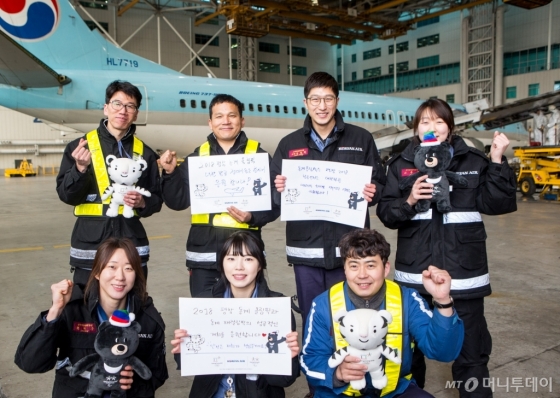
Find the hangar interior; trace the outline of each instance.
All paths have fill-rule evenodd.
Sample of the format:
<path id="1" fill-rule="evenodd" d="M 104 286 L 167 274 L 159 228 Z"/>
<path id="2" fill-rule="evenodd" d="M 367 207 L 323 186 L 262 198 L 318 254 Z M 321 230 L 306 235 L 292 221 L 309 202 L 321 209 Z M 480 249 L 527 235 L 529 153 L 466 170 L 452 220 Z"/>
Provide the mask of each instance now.
<path id="1" fill-rule="evenodd" d="M 552 23 L 560 18 L 560 6 L 554 2 L 517 0 L 505 2 L 483 0 L 462 2 L 413 0 L 309 1 L 195 1 L 105 0 L 71 1 L 89 27 L 123 49 L 188 75 L 302 86 L 307 76 L 318 70 L 324 70 L 336 76 L 343 90 L 413 98 L 439 97 L 458 104 L 486 97 L 490 105 L 498 105 L 560 89 L 560 79 L 556 70 L 560 67 L 560 25 Z M 49 170 L 57 166 L 66 141 L 76 137 L 61 126 L 53 125 L 1 108 L 0 119 L 3 127 L 0 131 L 0 169 L 14 168 L 14 161 L 26 157 L 35 165 Z"/>

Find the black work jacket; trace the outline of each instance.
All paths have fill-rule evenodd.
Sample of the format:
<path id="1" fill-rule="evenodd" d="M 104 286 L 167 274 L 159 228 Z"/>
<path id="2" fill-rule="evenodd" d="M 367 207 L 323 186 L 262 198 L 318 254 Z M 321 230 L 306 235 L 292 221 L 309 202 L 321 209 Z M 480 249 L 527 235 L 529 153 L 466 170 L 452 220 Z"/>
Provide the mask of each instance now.
<path id="1" fill-rule="evenodd" d="M 151 197 L 143 196 L 146 206 L 141 209 L 134 209 L 138 215 L 131 218 L 125 218 L 121 215 L 116 217 L 98 216 L 83 216 L 77 217 L 71 238 L 70 264 L 77 267 L 91 269 L 96 250 L 101 242 L 110 237 L 125 237 L 131 239 L 139 251 L 143 264 L 149 260 L 149 244 L 146 232 L 140 220 L 141 217 L 148 217 L 160 211 L 163 203 L 161 192 L 159 172 L 157 163 L 158 155 L 144 143 L 143 157 L 149 166 L 143 172 L 136 186 L 143 188 L 151 193 Z M 71 154 L 79 144 L 80 137 L 67 145 L 64 152 L 59 173 L 57 177 L 57 192 L 61 201 L 67 204 L 74 206 L 86 203 L 101 203 L 101 199 L 94 172 L 92 163 L 85 173 L 80 173 L 76 167 L 76 163 Z M 97 129 L 104 159 L 110 154 L 120 157 L 117 140 L 106 129 L 103 119 Z M 132 157 L 133 151 L 133 143 L 136 126 L 132 124 L 128 133 L 121 140 L 125 151 Z"/>
<path id="2" fill-rule="evenodd" d="M 248 380 L 245 375 L 236 375 L 235 380 L 235 393 L 237 398 L 285 398 L 284 388 L 292 385 L 300 374 L 300 368 L 298 356 L 292 358 L 292 375 L 288 376 L 282 375 L 259 375 L 257 381 Z M 195 376 L 189 396 L 190 398 L 211 397 L 216 393 L 223 375 L 218 374 L 214 375 L 205 375 Z M 226 288 L 225 282 L 221 278 L 211 289 L 204 292 L 198 297 L 205 298 L 223 298 Z M 264 297 L 283 297 L 283 294 L 276 292 L 270 290 L 265 280 L 259 283 L 257 295 L 259 298 Z M 292 331 L 296 331 L 296 326 L 295 319 L 292 312 Z M 180 367 L 180 355 L 174 355 L 179 369 Z"/>
<path id="3" fill-rule="evenodd" d="M 186 244 L 187 252 L 193 253 L 193 258 L 198 254 L 214 253 L 217 255 L 230 235 L 239 230 L 234 228 L 215 227 L 211 225 L 215 214 L 210 214 L 210 224 L 195 224 L 191 225 Z M 197 147 L 175 171 L 170 174 L 163 172 L 162 183 L 163 200 L 168 207 L 174 210 L 186 210 L 190 205 L 188 158 L 192 156 L 199 156 L 200 147 Z M 257 227 L 257 229 L 242 229 L 254 235 L 260 240 L 262 227 L 278 218 L 281 210 L 273 205 L 271 211 L 258 211 L 252 212 L 252 218 L 248 224 L 252 227 Z M 190 268 L 198 268 L 218 270 L 216 260 L 197 260 L 191 259 L 187 256 L 186 265 Z M 227 155 L 240 154 L 244 154 L 248 139 L 246 135 L 242 130 L 236 139 L 234 144 Z M 221 155 L 226 155 L 224 151 L 218 143 L 213 133 L 207 137 L 210 147 L 210 156 Z M 268 153 L 259 145 L 256 153 Z M 270 196 L 270 187 L 265 187 L 268 191 Z"/>
<path id="4" fill-rule="evenodd" d="M 73 289 L 71 301 L 65 307 L 61 315 L 56 321 L 48 323 L 42 319 L 49 311 L 42 312 L 33 324 L 25 332 L 17 348 L 14 361 L 18 367 L 28 373 L 44 373 L 56 367 L 54 384 L 52 394 L 53 398 L 74 398 L 83 397 L 86 392 L 89 380 L 78 376 L 70 378 L 68 368 L 87 355 L 95 353 L 94 344 L 100 322 L 97 311 L 98 298 L 93 296 L 84 303 L 83 291 L 76 284 Z M 144 304 L 131 292 L 128 296 L 129 311 L 135 314 L 135 319 L 141 326 L 139 345 L 134 355 L 149 367 L 152 373 L 152 379 L 144 380 L 135 374 L 133 380 L 132 388 L 127 391 L 127 397 L 154 397 L 156 389 L 163 385 L 168 376 L 165 354 L 165 325 L 150 296 Z"/>
<path id="5" fill-rule="evenodd" d="M 381 197 L 386 178 L 373 137 L 368 131 L 360 127 L 344 123 L 340 112 L 336 111 L 335 117 L 336 125 L 335 140 L 326 147 L 323 152 L 319 150 L 311 137 L 312 121 L 309 115 L 305 118 L 304 127 L 283 138 L 280 142 L 272 160 L 271 172 L 274 177 L 281 175 L 283 159 L 309 160 L 328 161 L 368 166 L 373 166 L 371 181 L 376 187 L 376 193 L 369 206 L 375 205 Z M 329 269 L 339 268 L 343 266 L 343 262 L 337 254 L 337 249 L 340 238 L 346 233 L 357 228 L 352 226 L 327 221 L 312 220 L 310 221 L 288 221 L 286 228 L 286 243 L 287 259 L 289 263 Z M 315 250 L 313 256 L 302 254 L 308 249 L 322 249 L 322 256 L 318 256 L 319 251 Z M 280 194 L 274 189 L 274 198 L 277 205 L 281 203 Z M 369 209 L 363 222 L 365 227 L 369 229 Z"/>
<path id="6" fill-rule="evenodd" d="M 383 196 L 377 207 L 377 215 L 386 227 L 398 230 L 398 239 L 395 263 L 395 281 L 406 286 L 414 288 L 424 294 L 428 294 L 421 283 L 421 273 L 431 265 L 448 271 L 452 278 L 451 295 L 459 299 L 479 298 L 492 294 L 489 280 L 486 244 L 487 237 L 481 215 L 499 215 L 516 211 L 516 181 L 514 173 L 505 160 L 500 164 L 492 163 L 481 151 L 467 146 L 461 137 L 454 136 L 452 142 L 454 153 L 448 169 L 468 179 L 468 186 L 464 188 L 454 186 L 450 194 L 451 212 L 443 214 L 439 212 L 434 203 L 428 212 L 419 213 L 406 202 L 411 192 L 410 187 L 402 192 L 399 188 L 399 181 L 416 171 L 414 164 L 414 149 L 419 143 L 416 138 L 401 154 L 388 161 L 388 177 Z"/>

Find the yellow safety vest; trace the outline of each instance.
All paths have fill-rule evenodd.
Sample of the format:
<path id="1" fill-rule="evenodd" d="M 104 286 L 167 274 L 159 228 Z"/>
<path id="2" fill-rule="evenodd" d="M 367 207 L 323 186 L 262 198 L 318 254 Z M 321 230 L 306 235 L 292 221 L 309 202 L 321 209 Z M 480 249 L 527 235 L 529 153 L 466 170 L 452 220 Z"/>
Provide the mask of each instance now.
<path id="1" fill-rule="evenodd" d="M 258 227 L 250 227 L 250 225 L 246 223 L 239 223 L 228 214 L 230 213 L 222 213 L 220 214 L 215 214 L 212 220 L 212 225 L 216 227 L 227 228 L 245 229 L 258 230 Z M 191 224 L 210 224 L 210 214 L 193 214 L 191 217 Z M 244 154 L 253 154 L 257 153 L 259 142 L 257 141 L 248 139 Z M 199 156 L 210 156 L 210 143 L 207 141 L 199 147 Z"/>
<path id="2" fill-rule="evenodd" d="M 88 147 L 91 154 L 92 163 L 98 188 L 100 198 L 110 184 L 110 182 L 106 166 L 105 159 L 101 146 L 97 130 L 93 130 L 86 135 L 88 143 Z M 105 214 L 112 197 L 108 197 L 100 203 L 86 203 L 75 206 L 74 211 L 74 216 L 102 216 Z M 144 143 L 134 135 L 133 148 L 133 156 L 135 160 L 143 155 Z M 119 215 L 123 212 L 122 204 L 119 208 Z"/>
<path id="3" fill-rule="evenodd" d="M 403 350 L 403 329 L 402 296 L 400 288 L 395 282 L 386 280 L 386 294 L 385 298 L 386 310 L 391 313 L 393 320 L 388 326 L 388 332 L 386 338 L 386 345 L 397 351 L 398 354 L 402 356 Z M 346 308 L 346 303 L 344 293 L 344 282 L 340 282 L 329 289 L 329 295 L 331 311 L 331 318 L 336 349 L 336 351 L 349 345 L 340 334 L 339 325 L 335 320 L 335 315 L 341 310 Z M 385 370 L 388 380 L 388 385 L 381 391 L 381 396 L 387 395 L 396 389 L 400 375 L 401 365 L 390 361 L 385 361 Z M 347 389 L 343 392 L 344 395 L 357 397 L 362 395 L 359 391 L 354 389 L 349 385 Z M 411 373 L 404 378 L 411 379 L 412 375 Z"/>

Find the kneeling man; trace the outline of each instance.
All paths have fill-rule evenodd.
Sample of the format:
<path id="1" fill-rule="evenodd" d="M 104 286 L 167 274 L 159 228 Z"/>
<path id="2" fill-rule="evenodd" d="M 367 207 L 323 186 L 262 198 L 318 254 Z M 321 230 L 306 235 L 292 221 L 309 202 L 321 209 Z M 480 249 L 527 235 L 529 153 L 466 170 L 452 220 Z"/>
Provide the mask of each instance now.
<path id="1" fill-rule="evenodd" d="M 388 259 L 390 254 L 390 245 L 380 233 L 374 230 L 358 229 L 344 235 L 339 244 L 341 256 L 344 260 L 345 282 L 341 282 L 317 297 L 313 301 L 304 332 L 301 366 L 309 382 L 315 389 L 315 398 L 347 396 L 417 398 L 428 398 L 433 396 L 417 387 L 410 372 L 414 344 L 418 345 L 428 358 L 444 362 L 451 362 L 458 356 L 462 346 L 464 331 L 463 324 L 453 307 L 453 301 L 450 294 L 451 277 L 447 272 L 432 266 L 423 272 L 423 286 L 434 299 L 434 312 L 416 290 L 400 286 L 386 278 L 390 270 Z M 352 350 L 346 349 L 345 332 L 347 340 L 353 340 L 349 335 L 358 333 L 359 324 L 349 324 L 350 316 L 344 324 L 343 312 L 364 308 L 378 311 L 385 310 L 391 314 L 379 313 L 388 320 L 380 327 L 388 331 L 376 358 L 368 359 L 365 350 L 362 358 L 352 355 L 343 356 Z M 367 363 L 379 362 L 386 377 L 386 386 L 380 389 L 374 389 Z M 371 324 L 365 335 L 356 336 L 362 343 L 374 334 L 379 332 L 379 327 Z M 351 387 L 350 382 L 362 379 L 365 375 L 366 387 L 358 391 Z M 339 366 L 329 367 L 343 358 Z M 375 384 L 379 386 L 377 378 Z"/>

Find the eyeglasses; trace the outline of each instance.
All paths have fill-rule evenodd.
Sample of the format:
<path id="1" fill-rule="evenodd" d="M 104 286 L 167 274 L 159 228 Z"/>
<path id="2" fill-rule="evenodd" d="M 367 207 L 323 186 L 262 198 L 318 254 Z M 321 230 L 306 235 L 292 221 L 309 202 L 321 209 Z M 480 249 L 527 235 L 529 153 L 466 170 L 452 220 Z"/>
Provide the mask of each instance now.
<path id="1" fill-rule="evenodd" d="M 132 112 L 130 113 L 137 112 L 138 108 L 136 105 L 130 104 L 124 104 L 120 101 L 118 100 L 114 100 L 109 103 L 114 110 L 119 111 L 124 107 L 125 107 L 127 112 Z"/>
<path id="2" fill-rule="evenodd" d="M 327 106 L 333 105 L 335 103 L 336 97 L 334 96 L 328 96 L 324 97 L 311 97 L 307 98 L 311 105 L 316 106 L 320 105 L 321 101 L 325 100 L 324 101 Z"/>

